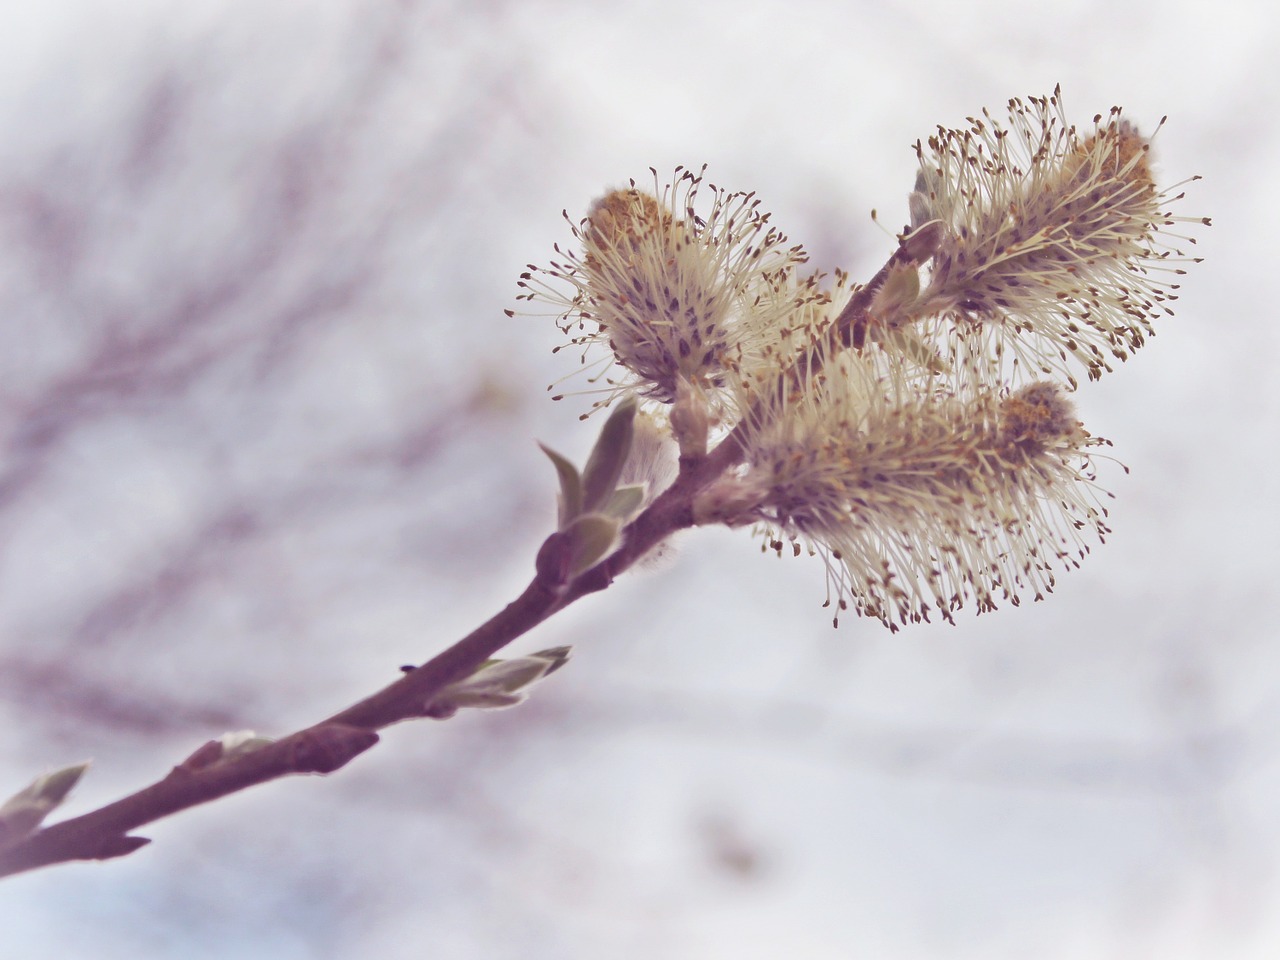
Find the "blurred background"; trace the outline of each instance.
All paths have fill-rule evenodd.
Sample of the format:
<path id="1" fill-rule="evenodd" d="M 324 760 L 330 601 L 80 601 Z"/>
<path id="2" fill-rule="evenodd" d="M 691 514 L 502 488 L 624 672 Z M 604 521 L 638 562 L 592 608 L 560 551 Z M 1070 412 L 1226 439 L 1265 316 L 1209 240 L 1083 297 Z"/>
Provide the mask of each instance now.
<path id="1" fill-rule="evenodd" d="M 1275 234 L 1278 89 L 1271 69 L 1280 23 L 1268 4 L 1063 0 L 1049 13 L 1015 2 L 521 2 L 62 2 L 8 6 L 0 44 L 0 718 L 0 795 L 59 765 L 95 759 L 64 813 L 84 812 L 153 780 L 205 740 L 232 729 L 283 734 L 357 700 L 465 633 L 521 590 L 553 516 L 554 477 L 534 438 L 581 458 L 594 438 L 580 399 L 551 403 L 545 386 L 575 368 L 550 320 L 505 317 L 526 262 L 543 263 L 602 189 L 708 162 L 712 183 L 757 193 L 817 266 L 869 277 L 893 248 L 890 231 L 905 221 L 917 137 L 1058 84 L 1077 124 L 1118 103 L 1147 130 L 1168 113 L 1155 145 L 1162 184 L 1203 173 L 1177 212 L 1211 216 L 1175 317 L 1127 366 L 1077 394 L 1087 427 L 1117 442 L 1102 483 L 1116 493 L 1112 537 L 1045 602 L 895 634 L 852 617 L 832 631 L 819 561 L 765 558 L 746 532 L 693 531 L 655 568 L 634 573 L 536 630 L 517 649 L 574 644 L 575 658 L 520 709 L 393 727 L 381 746 L 332 778 L 275 782 L 149 827 L 154 845 L 115 863 L 66 865 L 5 881 L 0 902 L 5 957 L 538 958 L 1265 958 L 1280 952 L 1280 646 L 1277 642 L 1276 327 L 1264 285 Z"/>

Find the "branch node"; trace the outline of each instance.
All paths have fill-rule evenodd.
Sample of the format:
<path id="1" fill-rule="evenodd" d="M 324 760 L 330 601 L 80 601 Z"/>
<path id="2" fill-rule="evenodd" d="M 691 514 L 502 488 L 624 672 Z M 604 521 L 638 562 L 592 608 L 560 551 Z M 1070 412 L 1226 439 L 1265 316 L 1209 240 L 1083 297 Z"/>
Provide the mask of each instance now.
<path id="1" fill-rule="evenodd" d="M 333 723 L 304 731 L 293 744 L 290 759 L 290 767 L 294 772 L 328 774 L 340 769 L 356 756 L 374 746 L 379 740 L 378 733 L 366 728 Z"/>
<path id="2" fill-rule="evenodd" d="M 223 744 L 218 740 L 211 740 L 206 742 L 171 770 L 170 776 L 188 776 L 196 771 L 210 766 L 219 761 L 223 758 Z"/>

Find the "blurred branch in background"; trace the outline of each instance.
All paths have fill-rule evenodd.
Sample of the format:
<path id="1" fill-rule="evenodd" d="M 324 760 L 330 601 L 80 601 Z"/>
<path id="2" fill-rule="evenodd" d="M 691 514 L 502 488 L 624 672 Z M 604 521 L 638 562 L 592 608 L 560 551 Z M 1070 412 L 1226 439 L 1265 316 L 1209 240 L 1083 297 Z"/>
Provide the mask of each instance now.
<path id="1" fill-rule="evenodd" d="M 11 586 L 0 658 L 0 690 L 24 723 L 66 732 L 87 721 L 103 733 L 121 723 L 136 734 L 189 731 L 216 716 L 236 727 L 266 692 L 217 664 L 206 664 L 203 683 L 185 689 L 185 708 L 161 704 L 180 635 L 182 653 L 237 646 L 228 636 L 247 633 L 296 664 L 288 639 L 310 620 L 310 596 L 369 564 L 374 552 L 400 552 L 425 580 L 509 527 L 526 505 L 518 498 L 487 496 L 492 506 L 465 519 L 424 492 L 444 488 L 462 456 L 484 485 L 504 482 L 474 462 L 475 434 L 497 431 L 514 406 L 500 385 L 502 364 L 458 364 L 469 343 L 454 324 L 454 306 L 478 280 L 457 268 L 467 240 L 463 202 L 476 214 L 501 201 L 513 141 L 536 150 L 513 103 L 512 63 L 487 63 L 468 25 L 440 4 L 402 4 L 350 20 L 324 18 L 330 45 L 260 51 L 268 60 L 249 61 L 225 27 L 151 48 L 107 79 L 89 65 L 41 78 L 74 108 L 10 136 L 0 171 L 0 217 L 3 398 L 0 427 L 0 564 Z M 444 46 L 452 35 L 458 60 L 439 64 L 413 41 L 425 33 Z M 332 566 L 299 570 L 291 557 L 305 550 L 334 554 Z M 413 380 L 380 377 L 380 365 L 417 364 Z M 433 537 L 453 542 L 448 559 L 424 546 Z"/>
<path id="2" fill-rule="evenodd" d="M 525 325 L 501 323 L 513 265 L 531 243 L 509 243 L 512 222 L 531 222 L 540 244 L 546 209 L 513 211 L 530 194 L 557 210 L 585 194 L 574 187 L 541 190 L 551 167 L 589 170 L 587 190 L 636 173 L 599 148 L 603 118 L 644 133 L 617 150 L 643 168 L 660 136 L 678 158 L 744 156 L 821 216 L 829 266 L 846 261 L 846 198 L 813 187 L 855 181 L 872 203 L 886 201 L 868 182 L 876 161 L 859 145 L 851 177 L 849 135 L 939 100 L 965 105 L 1036 87 L 1003 60 L 957 58 L 970 42 L 947 13 L 855 11 L 866 54 L 849 59 L 807 26 L 782 45 L 761 11 L 681 8 L 671 15 L 597 20 L 572 7 L 405 3 L 346 16 L 309 9 L 193 24 L 166 12 L 132 48 L 108 31 L 87 34 L 44 69 L 34 97 L 9 97 L 0 154 L 0 699 L 14 735 L 5 743 L 14 786 L 54 758 L 96 757 L 74 800 L 93 801 L 153 775 L 165 759 L 213 729 L 291 728 L 319 696 L 328 704 L 434 641 L 453 604 L 488 589 L 494 555 L 546 518 L 545 498 L 530 496 L 524 474 L 535 456 L 526 427 L 507 428 L 516 398 L 546 381 L 522 368 Z M 551 642 L 589 641 L 615 671 L 693 675 L 687 690 L 584 688 L 578 670 L 525 710 L 451 725 L 449 738 L 407 736 L 319 791 L 287 786 L 184 821 L 164 853 L 106 873 L 70 867 L 8 888 L 41 908 L 18 911 L 42 938 L 72 937 L 77 920 L 100 932 L 84 956 L 259 952 L 405 956 L 428 939 L 443 954 L 487 956 L 715 956 L 720 946 L 886 945 L 883 956 L 946 955 L 958 943 L 990 956 L 1055 941 L 1054 931 L 1124 942 L 1140 955 L 1203 908 L 1210 941 L 1267 903 L 1272 854 L 1238 796 L 1250 763 L 1271 748 L 1251 719 L 1217 696 L 1229 655 L 1217 638 L 1150 639 L 1162 623 L 1190 631 L 1164 582 L 1140 591 L 1140 604 L 1170 594 L 1166 619 L 1145 609 L 1142 622 L 1113 615 L 1136 601 L 1125 581 L 1099 588 L 1109 599 L 1097 611 L 1035 611 L 1056 629 L 1033 640 L 1009 624 L 1025 698 L 1049 697 L 1082 676 L 1064 676 L 1051 633 L 1078 647 L 1073 663 L 1108 670 L 1123 646 L 1139 666 L 1097 698 L 1097 720 L 1110 722 L 1106 696 L 1138 716 L 1121 740 L 1041 726 L 1014 689 L 971 668 L 980 659 L 973 630 L 840 664 L 797 653 L 799 683 L 821 685 L 834 701 L 891 702 L 920 720 L 838 723 L 796 700 L 776 699 L 781 651 L 829 650 L 832 643 L 790 620 L 768 643 L 744 648 L 729 607 L 765 622 L 766 579 L 731 573 L 738 592 L 700 618 L 686 602 L 697 644 L 668 639 L 650 581 L 623 618 L 645 624 L 644 653 L 618 638 L 615 613 L 570 622 Z M 940 40 L 963 83 L 940 92 L 932 70 L 902 76 L 901 62 L 924 62 Z M 1172 55 L 1142 57 L 1126 33 L 1123 58 L 1095 36 L 1083 50 L 1150 70 Z M 1168 647 L 1185 641 L 1184 669 L 1208 688 L 1192 697 L 1164 668 Z M 837 76 L 837 63 L 898 77 L 896 94 Z M 738 701 L 723 695 L 751 663 L 767 687 Z M 638 50 L 647 71 L 611 88 L 602 58 L 621 75 Z M 928 693 L 940 673 L 968 696 L 935 704 Z M 336 833 L 324 826 L 356 809 L 367 823 Z M 528 446 L 530 459 L 502 462 L 491 450 Z M 1041 58 L 1043 38 L 1001 45 Z M 1094 707 L 1056 705 L 1087 728 Z M 824 62 L 823 89 L 805 78 L 805 63 Z M 713 868 L 711 884 L 690 858 L 752 868 Z M 754 30 L 778 60 L 777 70 L 751 45 Z M 876 644 L 860 633 L 838 641 L 862 652 Z M 708 77 L 654 64 L 708 65 Z"/>

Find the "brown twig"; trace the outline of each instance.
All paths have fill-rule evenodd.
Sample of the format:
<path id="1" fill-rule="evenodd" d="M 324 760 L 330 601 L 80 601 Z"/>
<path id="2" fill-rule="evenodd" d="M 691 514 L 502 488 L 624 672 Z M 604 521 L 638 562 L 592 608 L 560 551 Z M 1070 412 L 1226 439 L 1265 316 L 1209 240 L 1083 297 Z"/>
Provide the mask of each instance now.
<path id="1" fill-rule="evenodd" d="M 862 350 L 876 321 L 869 309 L 895 266 L 917 266 L 926 262 L 933 256 L 942 237 L 942 226 L 936 221 L 931 221 L 900 237 L 898 248 L 870 281 L 859 288 L 834 321 L 832 332 L 833 342 L 847 348 Z"/>
<path id="2" fill-rule="evenodd" d="M 218 740 L 207 743 L 156 783 L 91 812 L 40 829 L 0 850 L 0 877 L 72 860 L 103 860 L 125 855 L 151 842 L 129 832 L 173 814 L 247 788 L 295 773 L 332 773 L 378 742 L 377 730 L 403 720 L 423 717 L 428 704 L 447 686 L 473 673 L 486 659 L 564 607 L 583 596 L 602 589 L 675 530 L 692 525 L 691 496 L 734 461 L 735 443 L 722 444 L 705 460 L 682 471 L 676 482 L 628 526 L 622 547 L 602 563 L 567 584 L 556 586 L 538 574 L 514 601 L 466 637 L 380 691 L 314 725 L 246 752 L 226 751 Z"/>
<path id="3" fill-rule="evenodd" d="M 130 831 L 186 809 L 290 774 L 334 772 L 379 741 L 377 731 L 400 721 L 424 717 L 432 700 L 446 687 L 472 674 L 485 660 L 557 612 L 582 597 L 601 590 L 674 532 L 694 525 L 693 501 L 696 494 L 743 459 L 739 429 L 733 430 L 704 458 L 683 463 L 676 481 L 626 527 L 621 548 L 568 583 L 557 583 L 541 569 L 517 599 L 467 636 L 385 688 L 318 723 L 248 751 L 226 751 L 219 741 L 210 741 L 156 783 L 91 812 L 37 830 L 0 850 L 0 877 L 68 861 L 109 859 L 129 854 L 150 842 L 147 838 L 130 835 Z M 903 238 L 892 257 L 868 284 L 859 289 L 834 323 L 833 334 L 844 347 L 860 347 L 870 322 L 869 308 L 893 266 L 902 263 L 918 263 L 930 256 L 937 234 L 925 227 Z"/>

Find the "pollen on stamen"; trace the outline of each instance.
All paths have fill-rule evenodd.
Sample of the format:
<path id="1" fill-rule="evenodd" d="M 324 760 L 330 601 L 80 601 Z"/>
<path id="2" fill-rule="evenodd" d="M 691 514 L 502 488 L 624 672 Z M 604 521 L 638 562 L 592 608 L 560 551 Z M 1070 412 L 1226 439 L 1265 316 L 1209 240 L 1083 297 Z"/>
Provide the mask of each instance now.
<path id="1" fill-rule="evenodd" d="M 521 276 L 522 299 L 546 303 L 557 311 L 558 325 L 583 352 L 584 367 L 618 365 L 625 372 L 604 381 L 602 404 L 627 391 L 669 404 L 690 390 L 706 395 L 713 409 L 744 344 L 787 309 L 770 291 L 807 258 L 802 250 L 774 228 L 753 193 L 730 193 L 703 182 L 704 173 L 678 168 L 671 185 L 645 190 L 635 185 L 608 192 L 592 204 L 585 219 L 571 227 L 581 253 L 556 249 L 564 259 Z"/>
<path id="2" fill-rule="evenodd" d="M 1055 568 L 1072 567 L 1088 550 L 1088 533 L 1101 537 L 1106 533 L 1086 449 L 1096 442 L 1082 429 L 1060 385 L 1040 382 L 1011 392 L 981 392 L 967 397 L 962 381 L 951 387 L 936 379 L 885 379 L 882 348 L 875 344 L 865 352 L 835 360 L 787 401 L 783 415 L 764 414 L 745 423 L 746 470 L 738 482 L 758 490 L 754 516 L 777 551 L 785 541 L 803 542 L 823 557 L 827 572 L 828 603 L 883 622 L 889 628 L 936 618 L 951 622 L 959 609 L 972 603 L 980 613 L 1051 592 Z"/>
<path id="3" fill-rule="evenodd" d="M 916 144 L 922 167 L 910 200 L 913 223 L 932 217 L 942 223 L 946 234 L 931 265 L 929 281 L 913 310 L 921 318 L 933 313 L 951 317 L 936 333 L 955 352 L 955 338 L 977 340 L 968 353 L 990 355 L 997 346 L 1027 374 L 1073 379 L 1071 365 L 1080 364 L 1094 380 L 1131 356 L 1154 333 L 1153 320 L 1166 314 L 1177 284 L 1163 284 L 1159 277 L 1189 260 L 1175 244 L 1195 241 L 1168 231 L 1173 222 L 1202 222 L 1200 218 L 1173 217 L 1164 206 L 1182 197 L 1157 188 L 1151 161 L 1150 142 L 1118 108 L 1094 118 L 1093 130 L 1084 135 L 1066 122 L 1059 95 L 1048 98 L 1011 101 L 1007 129 L 988 115 L 965 130 L 940 129 L 927 145 Z"/>

